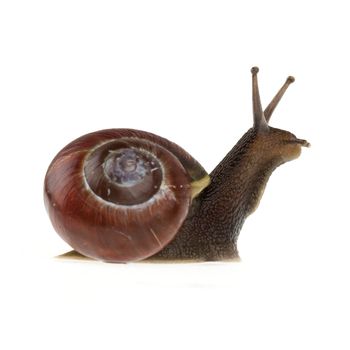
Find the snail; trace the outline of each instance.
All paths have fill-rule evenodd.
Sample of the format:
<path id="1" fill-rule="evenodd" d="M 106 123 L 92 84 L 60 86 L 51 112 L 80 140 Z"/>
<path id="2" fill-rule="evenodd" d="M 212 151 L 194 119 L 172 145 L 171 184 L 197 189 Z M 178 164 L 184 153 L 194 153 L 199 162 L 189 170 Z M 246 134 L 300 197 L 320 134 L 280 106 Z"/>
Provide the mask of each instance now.
<path id="1" fill-rule="evenodd" d="M 107 129 L 87 134 L 71 142 L 58 153 L 47 170 L 44 186 L 44 199 L 46 208 L 55 230 L 75 251 L 87 257 L 108 262 L 124 262 L 146 260 L 157 261 L 168 260 L 212 261 L 238 259 L 237 240 L 245 219 L 257 208 L 270 175 L 280 165 L 299 157 L 302 146 L 308 147 L 309 143 L 289 132 L 269 126 L 270 117 L 290 84 L 295 80 L 289 77 L 264 111 L 261 105 L 257 78 L 258 68 L 252 67 L 253 127 L 249 129 L 209 175 L 199 163 L 181 147 L 166 139 L 148 132 L 129 129 Z"/>

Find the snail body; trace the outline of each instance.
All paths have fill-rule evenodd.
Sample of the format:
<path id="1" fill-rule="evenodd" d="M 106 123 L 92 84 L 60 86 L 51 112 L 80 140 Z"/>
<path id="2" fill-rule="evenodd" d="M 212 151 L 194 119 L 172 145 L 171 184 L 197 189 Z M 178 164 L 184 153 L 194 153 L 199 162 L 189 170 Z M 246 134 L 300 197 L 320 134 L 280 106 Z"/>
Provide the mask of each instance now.
<path id="1" fill-rule="evenodd" d="M 200 261 L 233 259 L 238 257 L 237 242 L 238 236 L 246 217 L 256 209 L 270 175 L 280 165 L 299 156 L 302 146 L 308 146 L 307 142 L 286 131 L 270 127 L 268 123 L 272 113 L 289 85 L 293 80 L 290 76 L 265 111 L 261 107 L 257 79 L 258 68 L 252 68 L 254 126 L 248 130 L 209 176 L 202 166 L 189 154 L 179 146 L 159 136 L 143 131 L 127 129 L 115 129 L 103 130 L 82 136 L 64 147 L 51 162 L 45 178 L 44 199 L 49 216 L 55 229 L 63 239 L 82 255 L 96 259 L 111 262 L 126 262 L 146 259 L 157 260 L 187 260 Z"/>

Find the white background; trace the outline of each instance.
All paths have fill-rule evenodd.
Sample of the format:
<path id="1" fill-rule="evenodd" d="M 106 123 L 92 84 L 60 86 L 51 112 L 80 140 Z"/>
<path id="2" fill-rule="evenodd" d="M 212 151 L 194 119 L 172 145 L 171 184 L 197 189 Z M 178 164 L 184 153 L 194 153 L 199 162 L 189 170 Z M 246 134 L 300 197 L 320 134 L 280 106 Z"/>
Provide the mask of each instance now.
<path id="1" fill-rule="evenodd" d="M 349 227 L 349 171 L 347 167 L 349 144 L 349 44 L 350 22 L 346 1 L 112 1 L 30 1 L 2 0 L 0 6 L 1 227 L 0 349 L 346 349 L 350 348 Z M 272 175 L 258 211 L 246 221 L 239 240 L 242 263 L 166 264 L 111 264 L 56 260 L 55 256 L 70 249 L 53 230 L 43 206 L 42 185 L 46 169 L 53 156 L 68 142 L 85 133 L 105 128 L 130 127 L 154 132 L 181 145 L 211 171 L 252 123 L 250 66 L 260 66 L 259 78 L 263 105 L 267 104 L 289 74 L 297 77 L 270 121 L 273 126 L 286 129 L 311 142 L 313 148 L 304 150 L 300 158 L 280 168 Z"/>

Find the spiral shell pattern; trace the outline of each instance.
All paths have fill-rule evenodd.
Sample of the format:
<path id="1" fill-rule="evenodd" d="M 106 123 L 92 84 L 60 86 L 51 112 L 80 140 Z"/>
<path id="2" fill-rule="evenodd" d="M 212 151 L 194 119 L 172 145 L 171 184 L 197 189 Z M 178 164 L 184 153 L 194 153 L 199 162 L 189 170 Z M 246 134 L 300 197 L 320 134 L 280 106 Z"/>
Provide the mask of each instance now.
<path id="1" fill-rule="evenodd" d="M 59 152 L 50 165 L 45 178 L 44 193 L 45 204 L 54 228 L 62 238 L 78 252 L 92 258 L 112 262 L 125 262 L 142 260 L 158 252 L 173 239 L 186 217 L 191 203 L 191 183 L 206 176 L 206 172 L 197 161 L 177 145 L 156 135 L 142 131 L 127 129 L 110 129 L 96 132 L 82 136 L 69 144 Z"/>

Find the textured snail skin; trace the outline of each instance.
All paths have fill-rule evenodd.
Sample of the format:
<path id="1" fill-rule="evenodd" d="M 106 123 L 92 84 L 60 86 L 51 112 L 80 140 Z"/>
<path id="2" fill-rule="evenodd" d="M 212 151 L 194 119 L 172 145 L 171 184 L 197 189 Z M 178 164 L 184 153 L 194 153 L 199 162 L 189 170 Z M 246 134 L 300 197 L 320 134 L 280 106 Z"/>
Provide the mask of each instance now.
<path id="1" fill-rule="evenodd" d="M 187 215 L 191 200 L 191 182 L 206 175 L 204 169 L 186 152 L 178 146 L 165 139 L 150 133 L 127 129 L 109 129 L 85 135 L 72 142 L 59 152 L 50 165 L 45 178 L 44 198 L 46 207 L 53 225 L 59 235 L 79 253 L 92 258 L 112 262 L 136 261 L 147 257 L 160 250 L 173 239 Z M 102 168 L 103 159 L 121 149 L 142 150 L 142 154 L 150 155 L 161 166 L 162 180 L 156 179 L 154 191 L 149 192 L 149 198 L 140 203 L 122 204 L 107 200 L 113 192 L 113 181 L 107 177 L 111 188 L 106 188 L 105 199 L 101 198 L 102 193 L 95 193 L 89 184 L 86 172 L 96 171 Z M 136 187 L 136 192 L 130 194 L 136 197 L 144 189 Z M 97 182 L 105 181 L 103 170 Z"/>
<path id="2" fill-rule="evenodd" d="M 149 259 L 155 260 L 180 260 L 203 261 L 231 260 L 239 258 L 237 243 L 239 234 L 246 218 L 257 209 L 270 175 L 279 166 L 300 156 L 302 146 L 306 147 L 310 146 L 308 142 L 297 138 L 290 132 L 270 127 L 268 123 L 274 110 L 290 84 L 294 82 L 294 77 L 288 77 L 284 84 L 263 112 L 261 105 L 257 79 L 258 67 L 252 67 L 253 106 L 254 126 L 248 130 L 210 175 L 211 181 L 209 186 L 204 189 L 192 203 L 188 216 L 173 241 L 162 250 Z"/>
<path id="3" fill-rule="evenodd" d="M 293 145 L 291 149 L 284 149 L 284 153 L 280 154 L 282 144 L 286 138 L 293 139 L 294 135 L 282 130 L 270 128 L 269 132 L 263 135 L 253 128 L 246 133 L 210 175 L 211 184 L 201 192 L 199 196 L 194 199 L 187 218 L 172 242 L 150 259 L 155 260 L 185 260 L 206 261 L 229 260 L 239 258 L 237 243 L 238 237 L 246 218 L 255 211 L 258 206 L 268 180 L 273 171 L 282 164 L 299 156 L 300 152 L 300 145 Z"/>
<path id="4" fill-rule="evenodd" d="M 147 259 L 151 261 L 208 261 L 238 259 L 237 240 L 245 219 L 256 210 L 272 172 L 279 166 L 300 156 L 302 146 L 308 147 L 309 143 L 284 130 L 274 128 L 269 125 L 271 115 L 294 78 L 289 77 L 264 111 L 261 105 L 257 79 L 258 67 L 252 67 L 253 106 L 253 127 L 249 129 L 209 176 L 198 162 L 179 146 L 154 134 L 130 129 L 111 129 L 88 134 L 72 142 L 59 152 L 50 165 L 45 180 L 45 204 L 53 225 L 60 236 L 78 252 L 86 256 L 109 262 L 123 262 Z"/>

